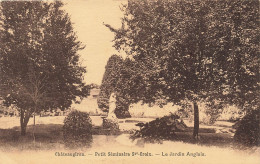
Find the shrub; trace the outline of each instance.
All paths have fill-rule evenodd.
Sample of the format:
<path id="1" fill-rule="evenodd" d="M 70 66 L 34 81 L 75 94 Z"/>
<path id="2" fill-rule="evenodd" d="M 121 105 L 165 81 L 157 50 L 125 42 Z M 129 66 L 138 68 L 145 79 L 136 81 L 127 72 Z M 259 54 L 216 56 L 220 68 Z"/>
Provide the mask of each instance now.
<path id="1" fill-rule="evenodd" d="M 86 113 L 75 110 L 73 110 L 73 111 L 69 113 L 67 117 L 65 118 L 64 123 L 63 130 L 64 142 L 67 147 L 80 147 L 85 146 L 89 147 L 92 142 L 92 121 L 88 114 Z"/>
<path id="2" fill-rule="evenodd" d="M 103 128 L 106 132 L 107 130 L 107 135 L 115 135 L 120 134 L 119 124 L 118 123 L 118 119 L 113 119 L 103 118 Z"/>
<path id="3" fill-rule="evenodd" d="M 183 121 L 179 120 L 180 117 L 177 115 L 172 114 L 169 116 L 165 116 L 161 118 L 157 118 L 157 119 L 147 123 L 139 123 L 135 125 L 140 126 L 140 130 L 138 130 L 130 137 L 133 139 L 139 138 L 143 138 L 148 141 L 159 141 L 162 139 L 174 139 L 176 136 L 175 132 L 182 131 L 184 131 L 187 127 Z"/>
<path id="4" fill-rule="evenodd" d="M 129 113 L 128 109 L 122 107 L 118 107 L 115 109 L 115 113 L 116 117 L 120 119 L 131 118 L 130 111 Z"/>
<path id="5" fill-rule="evenodd" d="M 260 109 L 259 109 L 252 111 L 244 116 L 241 121 L 240 121 L 235 125 L 237 126 L 236 131 L 234 136 L 234 140 L 238 143 L 248 146 L 259 146 L 260 144 L 260 127 L 259 129 L 260 123 Z"/>

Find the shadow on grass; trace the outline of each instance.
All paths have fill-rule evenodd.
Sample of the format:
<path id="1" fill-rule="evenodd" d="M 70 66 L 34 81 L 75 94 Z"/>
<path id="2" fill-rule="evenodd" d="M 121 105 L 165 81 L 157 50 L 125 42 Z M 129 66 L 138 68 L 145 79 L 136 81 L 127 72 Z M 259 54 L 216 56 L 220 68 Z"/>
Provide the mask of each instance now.
<path id="1" fill-rule="evenodd" d="M 26 136 L 20 136 L 20 127 L 15 127 L 11 129 L 0 129 L 0 144 L 1 142 L 0 148 L 2 151 L 19 150 L 39 150 L 62 149 L 67 149 L 64 145 L 63 134 L 62 129 L 63 125 L 59 124 L 37 124 L 35 127 L 35 132 L 33 137 L 33 125 L 29 125 L 27 128 L 27 132 Z M 200 128 L 200 136 L 199 140 L 194 140 L 192 137 L 192 132 L 193 128 L 189 128 L 183 132 L 176 132 L 176 138 L 172 141 L 180 141 L 185 143 L 196 144 L 207 146 L 228 147 L 232 146 L 233 140 L 232 134 L 228 133 L 215 133 L 215 130 L 210 128 Z M 120 131 L 112 132 L 108 129 L 103 129 L 105 128 L 99 126 L 97 127 L 93 127 L 92 134 L 95 135 L 106 135 L 117 136 L 123 133 L 130 133 L 128 132 L 122 132 Z M 34 141 L 34 137 L 35 135 L 35 143 Z"/>
<path id="2" fill-rule="evenodd" d="M 36 124 L 34 129 L 34 125 L 28 125 L 27 127 L 27 131 L 25 136 L 21 136 L 20 131 L 20 127 L 15 127 L 11 129 L 0 129 L 0 150 L 4 151 L 17 150 L 40 150 L 61 149 L 68 149 L 66 148 L 68 147 L 64 146 L 63 133 L 63 125 L 59 124 Z M 122 134 L 122 132 L 118 131 L 111 131 L 108 129 L 103 129 L 103 128 L 99 126 L 99 127 L 94 126 L 92 130 L 92 135 L 111 135 L 116 136 Z M 34 136 L 35 138 L 35 143 L 34 140 Z M 34 130 L 34 135 L 33 133 Z"/>
<path id="3" fill-rule="evenodd" d="M 196 140 L 192 138 L 192 132 L 176 132 L 176 139 L 173 141 L 181 141 L 185 143 L 195 144 L 207 146 L 227 147 L 233 146 L 233 137 L 231 134 L 225 133 L 199 133 L 199 139 Z"/>
<path id="4" fill-rule="evenodd" d="M 27 128 L 27 132 L 25 136 L 21 136 L 20 133 L 20 127 L 15 127 L 11 129 L 0 129 L 0 141 L 1 145 L 0 147 L 3 151 L 8 150 L 16 149 L 21 150 L 25 150 L 29 149 L 38 150 L 52 149 L 59 148 L 63 147 L 63 142 L 62 125 L 54 124 L 42 125 L 44 124 L 40 124 L 35 126 L 35 128 L 31 125 L 30 124 Z M 34 136 L 33 134 L 33 129 L 35 129 L 34 131 Z M 35 136 L 35 141 L 34 143 L 34 138 Z"/>
<path id="5" fill-rule="evenodd" d="M 211 146 L 226 147 L 233 146 L 233 134 L 231 133 L 216 133 L 216 129 L 212 128 L 200 128 L 199 131 L 199 139 L 195 140 L 192 136 L 193 136 L 193 127 L 187 127 L 185 131 L 183 132 L 176 132 L 176 138 L 175 140 L 193 144 L 205 145 L 206 146 Z"/>

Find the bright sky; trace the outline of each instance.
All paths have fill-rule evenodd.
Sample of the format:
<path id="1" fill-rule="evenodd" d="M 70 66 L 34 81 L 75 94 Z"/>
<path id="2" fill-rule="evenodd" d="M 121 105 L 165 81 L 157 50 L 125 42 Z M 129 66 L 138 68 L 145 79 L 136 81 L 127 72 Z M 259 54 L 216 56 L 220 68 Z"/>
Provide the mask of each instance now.
<path id="1" fill-rule="evenodd" d="M 74 29 L 77 33 L 78 39 L 86 45 L 85 49 L 79 52 L 81 56 L 82 61 L 82 65 L 87 67 L 87 73 L 85 77 L 86 84 L 92 83 L 101 84 L 102 79 L 105 68 L 106 63 L 109 57 L 114 54 L 120 54 L 111 46 L 113 45 L 112 41 L 114 37 L 114 35 L 108 28 L 103 25 L 103 22 L 109 24 L 113 27 L 118 28 L 121 26 L 121 19 L 123 15 L 119 7 L 122 3 L 126 3 L 126 0 L 65 0 L 65 9 L 69 14 L 71 16 L 71 20 L 74 24 Z"/>

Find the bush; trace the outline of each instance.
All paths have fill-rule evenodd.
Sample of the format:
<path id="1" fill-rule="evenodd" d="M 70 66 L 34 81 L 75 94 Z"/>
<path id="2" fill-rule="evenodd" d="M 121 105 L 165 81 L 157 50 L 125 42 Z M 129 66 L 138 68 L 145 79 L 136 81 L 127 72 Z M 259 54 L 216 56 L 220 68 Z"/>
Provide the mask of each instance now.
<path id="1" fill-rule="evenodd" d="M 88 148 L 92 142 L 92 121 L 88 114 L 86 113 L 75 110 L 71 112 L 70 112 L 66 118 L 65 117 L 63 129 L 64 142 L 67 147 L 83 147 L 87 146 Z"/>
<path id="2" fill-rule="evenodd" d="M 147 123 L 139 123 L 135 125 L 140 126 L 140 130 L 136 131 L 131 137 L 133 139 L 139 138 L 143 138 L 147 141 L 159 141 L 162 139 L 174 139 L 176 136 L 175 132 L 182 131 L 184 131 L 187 127 L 183 121 L 179 120 L 180 117 L 177 115 L 172 114 L 169 116 L 165 116 L 161 118 L 157 118 L 157 119 Z"/>
<path id="3" fill-rule="evenodd" d="M 121 107 L 117 107 L 115 110 L 115 113 L 116 117 L 120 119 L 131 118 L 130 112 L 125 108 Z"/>
<path id="4" fill-rule="evenodd" d="M 118 119 L 113 119 L 103 118 L 103 129 L 109 133 L 106 134 L 112 135 L 116 135 L 120 133 L 119 125 L 118 123 Z"/>
<path id="5" fill-rule="evenodd" d="M 260 109 L 259 109 L 252 111 L 244 116 L 241 121 L 240 121 L 237 123 L 236 124 L 237 129 L 234 136 L 234 140 L 238 143 L 248 146 L 259 146 L 260 144 L 260 127 L 259 129 L 260 123 Z"/>

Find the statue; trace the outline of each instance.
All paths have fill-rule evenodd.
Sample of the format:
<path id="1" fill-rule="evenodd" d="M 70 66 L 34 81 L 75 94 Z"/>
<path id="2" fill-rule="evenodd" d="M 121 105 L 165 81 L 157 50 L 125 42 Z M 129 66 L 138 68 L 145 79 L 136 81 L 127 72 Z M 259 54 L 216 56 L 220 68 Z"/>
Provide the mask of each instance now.
<path id="1" fill-rule="evenodd" d="M 103 127 L 106 129 L 110 129 L 110 133 L 112 134 L 115 133 L 115 134 L 119 132 L 119 127 L 118 120 L 115 113 L 116 105 L 116 94 L 114 93 L 112 93 L 109 99 L 109 107 L 108 116 L 105 118 L 103 118 Z"/>
<path id="2" fill-rule="evenodd" d="M 116 104 L 116 94 L 114 93 L 112 93 L 109 99 L 109 109 L 107 118 L 110 119 L 116 119 L 117 118 L 115 114 Z"/>

